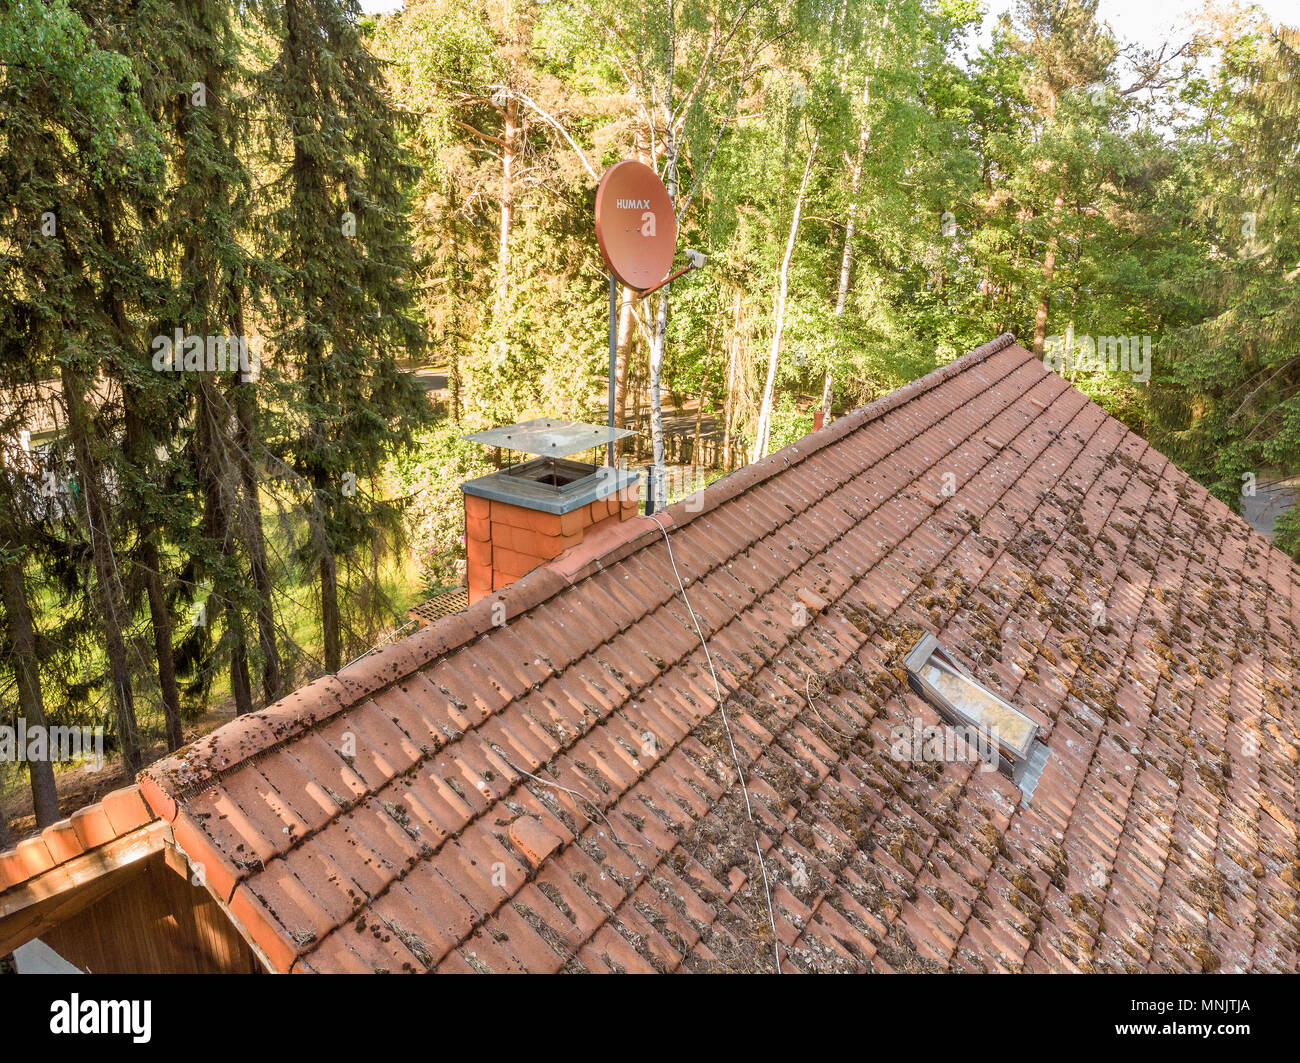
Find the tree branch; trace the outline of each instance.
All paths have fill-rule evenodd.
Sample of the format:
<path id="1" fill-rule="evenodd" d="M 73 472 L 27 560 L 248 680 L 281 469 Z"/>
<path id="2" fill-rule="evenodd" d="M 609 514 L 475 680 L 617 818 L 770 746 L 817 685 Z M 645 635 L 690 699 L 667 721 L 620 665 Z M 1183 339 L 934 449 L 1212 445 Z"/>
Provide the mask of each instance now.
<path id="1" fill-rule="evenodd" d="M 556 118 L 542 108 L 526 94 L 503 85 L 497 85 L 492 88 L 498 92 L 514 98 L 533 110 L 549 125 L 559 133 L 574 151 L 592 179 L 598 183 L 600 179 L 583 151 L 572 137 Z"/>

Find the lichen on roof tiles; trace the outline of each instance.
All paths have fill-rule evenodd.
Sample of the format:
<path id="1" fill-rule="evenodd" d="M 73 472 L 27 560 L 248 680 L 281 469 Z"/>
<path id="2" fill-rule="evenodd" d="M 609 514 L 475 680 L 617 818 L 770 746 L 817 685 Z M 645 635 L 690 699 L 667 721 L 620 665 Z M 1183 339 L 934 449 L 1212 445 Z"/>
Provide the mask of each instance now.
<path id="1" fill-rule="evenodd" d="M 757 826 L 750 825 L 701 646 L 655 523 L 635 518 L 477 603 L 147 770 L 141 790 L 192 857 L 225 868 L 208 883 L 277 969 L 300 971 L 694 971 L 772 969 L 771 923 L 755 841 L 769 877 L 785 970 L 1020 971 L 1296 970 L 1300 941 L 1296 865 L 1300 570 L 1149 446 L 1005 336 L 661 513 L 690 600 L 713 654 Z M 1051 756 L 1027 807 L 1009 780 L 971 760 L 913 757 L 900 738 L 941 723 L 907 687 L 900 660 L 927 630 L 985 686 L 1037 721 Z"/>

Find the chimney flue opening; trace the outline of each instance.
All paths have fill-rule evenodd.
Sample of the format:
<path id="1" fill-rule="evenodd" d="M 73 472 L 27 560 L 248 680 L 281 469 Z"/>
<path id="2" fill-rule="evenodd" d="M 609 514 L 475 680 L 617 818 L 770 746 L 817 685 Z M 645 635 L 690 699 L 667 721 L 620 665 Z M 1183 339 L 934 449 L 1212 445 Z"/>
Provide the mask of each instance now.
<path id="1" fill-rule="evenodd" d="M 477 433 L 467 439 L 534 457 L 462 484 L 466 510 L 467 577 L 471 604 L 582 542 L 590 532 L 637 515 L 640 474 L 616 467 L 579 461 L 569 456 L 594 451 L 632 433 L 625 430 L 541 418 L 532 421 Z"/>

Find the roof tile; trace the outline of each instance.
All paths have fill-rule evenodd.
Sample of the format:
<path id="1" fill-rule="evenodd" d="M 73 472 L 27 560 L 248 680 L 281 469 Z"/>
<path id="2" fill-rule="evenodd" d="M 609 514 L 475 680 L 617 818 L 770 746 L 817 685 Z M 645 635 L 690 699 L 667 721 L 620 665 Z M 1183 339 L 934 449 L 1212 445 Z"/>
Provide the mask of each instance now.
<path id="1" fill-rule="evenodd" d="M 177 843 L 211 853 L 221 873 L 208 880 L 280 970 L 722 970 L 772 967 L 765 870 L 787 970 L 1199 969 L 1212 951 L 1227 969 L 1292 969 L 1294 885 L 1279 875 L 1295 845 L 1296 782 L 1281 736 L 1298 725 L 1300 572 L 1206 493 L 1006 336 L 662 512 L 673 557 L 653 521 L 631 521 L 484 600 L 152 770 L 141 782 L 150 806 L 177 821 Z M 900 680 L 899 658 L 926 629 L 979 677 L 1042 724 L 1051 758 L 1027 807 L 1009 779 L 969 765 L 896 762 L 890 729 L 940 721 Z M 1221 921 L 1204 894 L 1207 880 L 1234 891 L 1255 932 Z M 724 692 L 729 728 L 723 728 L 697 620 Z M 1232 746 L 1244 726 L 1261 739 L 1252 759 Z M 745 807 L 752 808 L 765 867 L 760 872 Z M 1092 622 L 1093 602 L 1105 603 L 1106 624 Z"/>

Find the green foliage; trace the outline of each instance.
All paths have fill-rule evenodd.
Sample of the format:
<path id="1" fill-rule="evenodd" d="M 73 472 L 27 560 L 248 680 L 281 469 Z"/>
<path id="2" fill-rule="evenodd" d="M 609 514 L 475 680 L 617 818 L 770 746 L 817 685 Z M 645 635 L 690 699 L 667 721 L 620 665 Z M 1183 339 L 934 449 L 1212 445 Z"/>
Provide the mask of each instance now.
<path id="1" fill-rule="evenodd" d="M 1300 558 L 1300 505 L 1294 505 L 1278 518 L 1275 527 L 1276 542 L 1279 548 L 1285 551 L 1295 558 Z"/>
<path id="2" fill-rule="evenodd" d="M 776 450 L 795 442 L 812 430 L 813 416 L 811 412 L 799 410 L 792 396 L 787 392 L 782 395 L 773 417 L 772 440 L 771 449 Z"/>
<path id="3" fill-rule="evenodd" d="M 460 431 L 446 419 L 419 431 L 414 447 L 399 454 L 391 464 L 389 475 L 392 495 L 405 499 L 404 514 L 409 530 L 408 540 L 410 553 L 429 595 L 460 584 L 455 562 L 464 556 L 464 504 L 460 484 L 491 471 L 479 445 L 465 442 Z"/>
<path id="4" fill-rule="evenodd" d="M 0 13 L 0 63 L 5 69 L 4 90 L 11 101 L 23 99 L 42 107 L 47 131 L 76 141 L 93 173 L 102 178 L 112 150 L 137 133 L 144 124 L 138 96 L 139 82 L 130 58 L 98 46 L 89 27 L 65 0 L 11 0 Z M 16 107 L 6 117 L 6 124 L 21 118 Z"/>
<path id="5" fill-rule="evenodd" d="M 1181 280 L 1200 301 L 1201 312 L 1184 323 L 1161 366 L 1154 439 L 1227 503 L 1239 506 L 1242 475 L 1274 469 L 1293 474 L 1300 463 L 1300 300 L 1295 283 L 1300 252 L 1300 185 L 1293 166 L 1300 154 L 1300 36 L 1293 30 L 1281 28 L 1236 39 L 1215 82 L 1198 86 L 1198 99 L 1206 109 L 1199 133 L 1216 148 L 1203 156 L 1204 169 L 1188 179 L 1201 193 L 1191 214 L 1207 264 L 1185 271 Z M 1298 558 L 1295 512 L 1280 525 L 1278 543 Z"/>
<path id="6" fill-rule="evenodd" d="M 1069 380 L 1235 506 L 1243 476 L 1300 473 L 1300 38 L 1248 11 L 1207 20 L 1175 61 L 1123 51 L 1090 0 L 1021 0 L 977 49 L 978 0 L 846 0 L 840 3 L 413 0 L 396 13 L 362 19 L 355 0 L 8 0 L 0 19 L 0 439 L 9 440 L 53 410 L 50 454 L 70 504 L 43 511 L 23 477 L 0 477 L 0 561 L 20 565 L 33 614 L 44 701 L 55 719 L 109 718 L 110 699 L 130 687 L 151 714 L 164 688 L 162 658 L 173 643 L 191 711 L 229 690 L 247 708 L 255 672 L 272 698 L 278 653 L 284 687 L 368 647 L 394 619 L 393 566 L 413 564 L 430 592 L 457 582 L 463 480 L 487 470 L 466 431 L 541 414 L 604 418 L 607 283 L 590 222 L 598 174 L 620 158 L 645 160 L 673 187 L 681 248 L 702 250 L 709 262 L 623 317 L 621 419 L 638 433 L 623 457 L 646 461 L 655 372 L 670 433 L 705 438 L 711 479 L 744 459 L 756 430 L 775 341 L 771 447 L 799 440 L 821 407 L 842 415 L 1009 329 L 1027 344 L 1057 336 L 1152 337 L 1152 380 L 1096 366 L 1066 369 Z M 149 338 L 178 327 L 199 335 L 241 330 L 261 341 L 262 372 L 256 383 L 152 371 Z M 418 366 L 449 378 L 441 414 L 406 371 Z M 18 617 L 4 615 L 0 686 L 13 679 Z M 1277 543 L 1300 558 L 1300 509 L 1279 521 Z M 193 606 L 213 605 L 208 628 L 187 624 Z M 83 422 L 76 448 L 66 426 L 79 398 Z M 103 488 L 103 515 L 88 517 L 95 487 Z"/>

